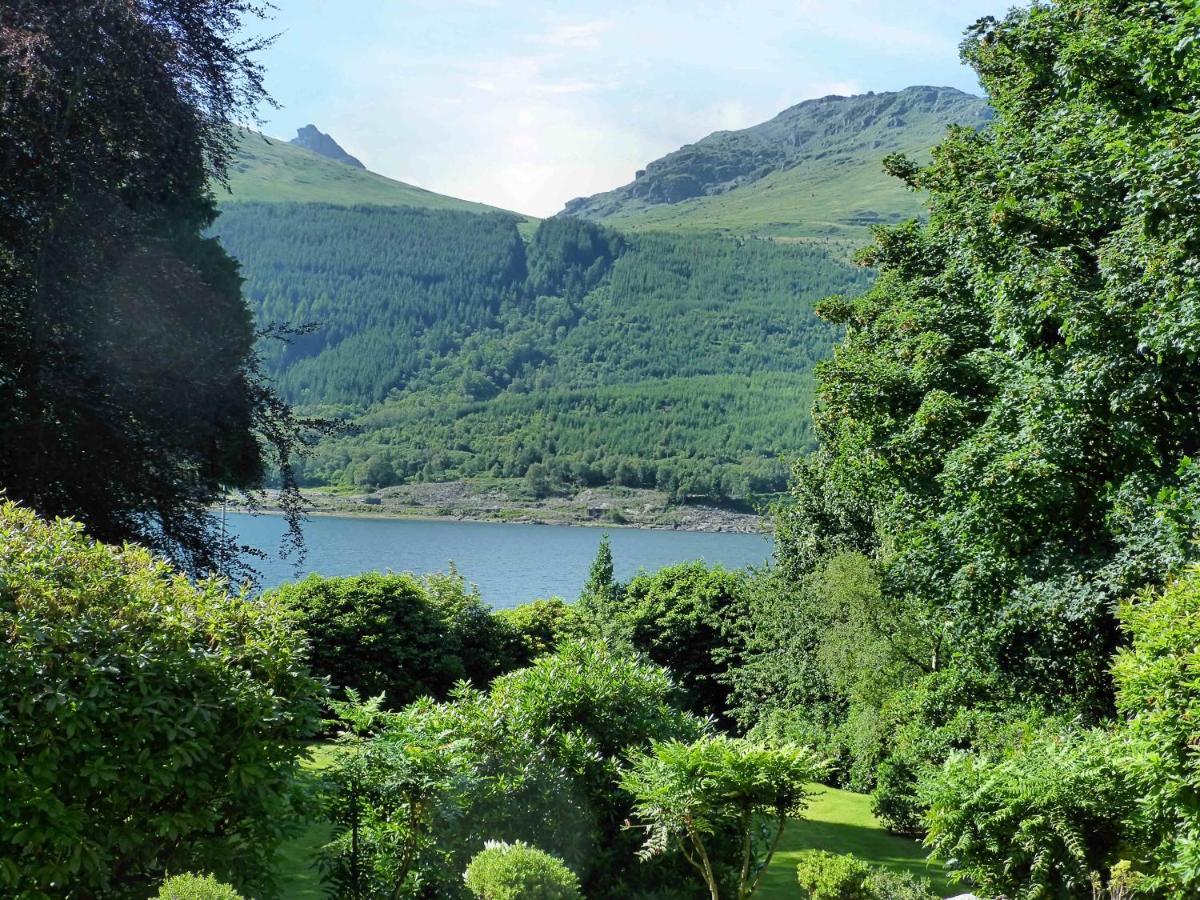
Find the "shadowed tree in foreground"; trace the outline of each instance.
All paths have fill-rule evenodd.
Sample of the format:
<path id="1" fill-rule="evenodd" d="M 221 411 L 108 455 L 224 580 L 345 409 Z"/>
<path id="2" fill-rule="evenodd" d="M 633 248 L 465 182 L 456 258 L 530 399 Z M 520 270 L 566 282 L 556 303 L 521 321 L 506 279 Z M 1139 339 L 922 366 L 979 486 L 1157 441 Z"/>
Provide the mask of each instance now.
<path id="1" fill-rule="evenodd" d="M 272 464 L 279 467 L 294 540 L 298 542 L 299 497 L 290 478 L 289 458 L 301 446 L 304 427 L 259 374 L 254 323 L 243 300 L 237 266 L 216 241 L 201 236 L 216 214 L 208 180 L 223 178 L 231 153 L 231 125 L 267 99 L 253 54 L 270 41 L 237 37 L 247 22 L 262 19 L 265 8 L 239 0 L 25 0 L 0 7 L 0 375 L 0 489 L 43 515 L 74 515 L 104 541 L 135 539 L 167 553 L 189 572 L 236 568 L 236 550 L 206 508 L 227 490 L 259 488 Z"/>

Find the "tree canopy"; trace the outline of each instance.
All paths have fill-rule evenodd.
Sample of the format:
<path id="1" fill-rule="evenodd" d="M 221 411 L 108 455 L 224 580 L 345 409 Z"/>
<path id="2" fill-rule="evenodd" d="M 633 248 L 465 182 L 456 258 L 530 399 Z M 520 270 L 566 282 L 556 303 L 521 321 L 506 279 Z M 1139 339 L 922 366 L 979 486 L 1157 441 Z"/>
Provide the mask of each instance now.
<path id="1" fill-rule="evenodd" d="M 23 0 L 0 8 L 0 327 L 0 484 L 10 497 L 49 515 L 75 515 L 98 539 L 133 539 L 171 553 L 193 572 L 222 566 L 231 554 L 205 507 L 226 489 L 256 487 L 273 460 L 288 474 L 293 422 L 258 374 L 254 320 L 242 299 L 237 266 L 215 241 L 201 235 L 215 215 L 208 179 L 222 177 L 232 152 L 230 121 L 250 115 L 265 96 L 254 55 L 264 42 L 241 38 L 242 27 L 259 16 L 258 6 L 238 0 L 147 0 L 137 3 Z M 269 442 L 280 453 L 272 460 L 263 447 Z"/>

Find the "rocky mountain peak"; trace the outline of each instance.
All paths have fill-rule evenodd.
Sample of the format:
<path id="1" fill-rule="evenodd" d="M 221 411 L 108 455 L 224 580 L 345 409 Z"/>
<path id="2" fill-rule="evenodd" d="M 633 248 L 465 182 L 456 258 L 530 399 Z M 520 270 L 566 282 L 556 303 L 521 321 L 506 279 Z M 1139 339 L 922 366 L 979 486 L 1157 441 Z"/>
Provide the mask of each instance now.
<path id="1" fill-rule="evenodd" d="M 359 169 L 366 169 L 361 161 L 349 154 L 329 135 L 320 131 L 315 125 L 309 124 L 297 130 L 297 136 L 289 142 L 326 157 Z"/>

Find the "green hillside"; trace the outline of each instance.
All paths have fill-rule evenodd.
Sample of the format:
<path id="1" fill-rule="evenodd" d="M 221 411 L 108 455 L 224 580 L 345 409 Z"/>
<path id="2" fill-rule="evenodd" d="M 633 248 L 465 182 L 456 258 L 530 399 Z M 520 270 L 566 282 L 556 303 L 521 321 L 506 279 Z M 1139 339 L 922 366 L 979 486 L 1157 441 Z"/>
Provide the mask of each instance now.
<path id="1" fill-rule="evenodd" d="M 281 349 L 270 359 L 277 381 L 294 403 L 354 421 L 353 433 L 329 440 L 302 467 L 308 483 L 383 486 L 409 481 L 479 476 L 524 477 L 533 468 L 557 489 L 612 483 L 669 490 L 675 495 L 739 498 L 784 487 L 787 456 L 812 446 L 808 412 L 812 369 L 830 353 L 837 331 L 814 316 L 813 303 L 830 292 L 862 290 L 869 276 L 820 247 L 694 234 L 628 236 L 572 218 L 546 220 L 527 244 L 518 235 L 515 217 L 403 208 L 301 204 L 233 204 L 217 223 L 223 243 L 244 263 L 245 293 L 261 322 L 317 323 L 315 330 Z"/>
<path id="2" fill-rule="evenodd" d="M 950 124 L 981 127 L 992 114 L 984 100 L 950 88 L 910 87 L 899 92 L 823 98 L 797 104 L 765 123 L 741 131 L 718 132 L 649 164 L 632 183 L 609 192 L 571 201 L 562 214 L 600 221 L 626 230 L 677 229 L 864 242 L 869 225 L 912 217 L 920 213 L 920 199 L 882 171 L 882 158 L 897 151 L 920 156 L 941 140 Z"/>
<path id="3" fill-rule="evenodd" d="M 222 206 L 237 202 L 263 202 L 327 203 L 341 205 L 407 206 L 441 210 L 456 210 L 475 213 L 506 212 L 492 207 L 435 193 L 364 170 L 352 167 L 296 145 L 249 131 L 239 133 L 237 157 L 229 169 L 229 189 L 219 186 L 214 187 L 218 201 Z"/>
<path id="4" fill-rule="evenodd" d="M 991 114 L 983 101 L 951 89 L 911 88 L 898 93 L 807 101 L 752 129 L 713 135 L 657 161 L 626 188 L 569 203 L 568 214 L 543 222 L 413 188 L 337 160 L 345 151 L 314 129 L 336 158 L 245 132 L 215 233 L 242 264 L 246 292 L 260 324 L 314 325 L 290 344 L 268 348 L 268 365 L 285 395 L 303 409 L 343 418 L 352 425 L 348 433 L 325 441 L 300 467 L 306 483 L 372 488 L 407 482 L 465 478 L 522 478 L 556 492 L 603 484 L 664 489 L 674 497 L 742 500 L 784 488 L 789 459 L 814 447 L 809 413 L 815 365 L 829 356 L 839 332 L 816 317 L 813 304 L 827 294 L 863 291 L 871 275 L 848 264 L 848 249 L 865 241 L 868 224 L 917 215 L 919 199 L 882 173 L 881 158 L 899 149 L 919 153 L 937 142 L 950 122 L 982 123 Z"/>

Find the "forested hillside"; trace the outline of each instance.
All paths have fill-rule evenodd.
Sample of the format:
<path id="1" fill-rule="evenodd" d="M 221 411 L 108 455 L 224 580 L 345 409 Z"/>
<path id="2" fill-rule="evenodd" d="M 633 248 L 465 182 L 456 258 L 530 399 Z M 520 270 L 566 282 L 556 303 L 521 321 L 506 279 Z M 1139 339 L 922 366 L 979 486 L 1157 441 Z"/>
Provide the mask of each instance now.
<path id="1" fill-rule="evenodd" d="M 548 490 L 605 483 L 664 488 L 676 495 L 728 498 L 781 489 L 786 480 L 785 454 L 813 446 L 807 414 L 813 366 L 829 354 L 837 332 L 814 316 L 813 304 L 826 294 L 863 288 L 868 275 L 817 247 L 699 235 L 624 235 L 570 218 L 544 222 L 527 246 L 518 234 L 516 217 L 414 209 L 296 204 L 238 204 L 228 207 L 217 226 L 223 242 L 243 262 L 247 296 L 261 322 L 317 323 L 270 359 L 280 385 L 295 402 L 354 420 L 352 433 L 325 442 L 303 466 L 308 482 L 381 486 L 410 480 L 476 476 L 525 477 Z"/>
<path id="2" fill-rule="evenodd" d="M 408 481 L 482 476 L 525 477 L 546 492 L 610 483 L 668 490 L 674 498 L 742 499 L 785 487 L 788 456 L 813 449 L 809 412 L 813 367 L 829 355 L 838 330 L 817 320 L 812 304 L 828 294 L 861 290 L 870 274 L 849 264 L 850 248 L 866 241 L 868 224 L 916 215 L 920 198 L 883 173 L 883 155 L 898 150 L 925 152 L 952 122 L 978 126 L 991 115 L 984 101 L 947 88 L 910 88 L 899 93 L 807 101 L 754 128 L 711 136 L 651 164 L 632 186 L 568 205 L 571 215 L 541 228 L 528 218 L 413 188 L 302 148 L 243 133 L 215 232 L 242 265 L 247 294 L 261 326 L 311 326 L 288 345 L 267 349 L 269 369 L 290 401 L 351 423 L 350 432 L 324 442 L 302 468 L 305 482 L 373 488 Z M 598 218 L 620 230 L 570 224 L 575 217 Z M 791 234 L 804 241 L 762 240 Z"/>

